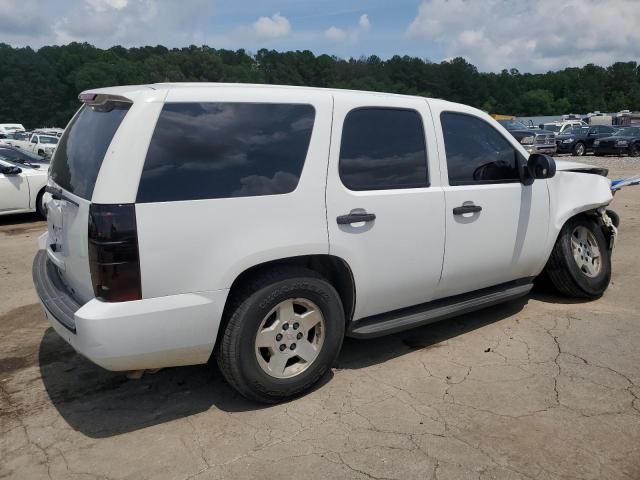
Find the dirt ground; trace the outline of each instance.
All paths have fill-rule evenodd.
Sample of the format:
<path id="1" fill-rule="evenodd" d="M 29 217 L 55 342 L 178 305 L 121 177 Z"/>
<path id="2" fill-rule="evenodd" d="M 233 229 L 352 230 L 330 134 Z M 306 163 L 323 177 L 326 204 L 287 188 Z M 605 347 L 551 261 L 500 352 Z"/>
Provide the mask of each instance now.
<path id="1" fill-rule="evenodd" d="M 167 369 L 136 382 L 98 368 L 73 352 L 45 322 L 31 283 L 31 264 L 38 236 L 46 226 L 29 215 L 0 219 L 0 478 L 23 479 L 214 479 L 335 478 L 374 479 L 640 479 L 640 187 L 631 187 L 617 195 L 613 204 L 623 223 L 614 257 L 614 279 L 604 298 L 593 302 L 573 302 L 538 288 L 527 298 L 408 332 L 369 341 L 347 340 L 333 375 L 311 394 L 283 405 L 265 407 L 244 400 L 226 385 L 216 368 L 208 366 Z M 586 161 L 611 166 L 611 177 L 640 173 L 640 159 L 593 159 Z"/>

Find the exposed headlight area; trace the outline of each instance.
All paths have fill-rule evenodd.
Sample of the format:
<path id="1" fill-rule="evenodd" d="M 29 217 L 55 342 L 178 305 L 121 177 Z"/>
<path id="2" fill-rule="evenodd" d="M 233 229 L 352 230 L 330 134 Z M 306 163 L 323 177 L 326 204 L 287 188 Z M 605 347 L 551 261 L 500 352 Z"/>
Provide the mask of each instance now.
<path id="1" fill-rule="evenodd" d="M 594 146 L 594 147 L 599 145 L 600 144 L 600 140 L 595 140 L 593 144 Z"/>
<path id="2" fill-rule="evenodd" d="M 616 142 L 616 146 L 628 146 L 628 140 L 619 140 Z"/>
<path id="3" fill-rule="evenodd" d="M 534 143 L 534 136 L 526 136 L 528 137 L 523 137 L 520 141 L 521 144 L 524 145 L 530 145 Z"/>
<path id="4" fill-rule="evenodd" d="M 572 138 L 568 138 L 570 139 L 566 139 L 562 140 L 562 143 L 565 144 L 573 143 L 574 141 L 574 139 Z"/>

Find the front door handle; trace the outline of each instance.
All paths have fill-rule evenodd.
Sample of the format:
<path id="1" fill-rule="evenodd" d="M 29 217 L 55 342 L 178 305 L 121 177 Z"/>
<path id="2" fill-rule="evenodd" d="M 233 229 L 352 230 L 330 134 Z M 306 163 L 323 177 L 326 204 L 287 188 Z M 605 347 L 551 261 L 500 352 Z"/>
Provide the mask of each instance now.
<path id="1" fill-rule="evenodd" d="M 476 213 L 481 211 L 483 207 L 476 205 L 462 205 L 464 206 L 455 207 L 453 210 L 453 214 L 456 215 L 461 215 L 469 213 Z"/>
<path id="2" fill-rule="evenodd" d="M 372 221 L 376 219 L 376 215 L 373 213 L 368 213 L 365 212 L 361 213 L 352 213 L 344 215 L 337 216 L 337 223 L 341 225 L 362 222 L 368 222 Z"/>

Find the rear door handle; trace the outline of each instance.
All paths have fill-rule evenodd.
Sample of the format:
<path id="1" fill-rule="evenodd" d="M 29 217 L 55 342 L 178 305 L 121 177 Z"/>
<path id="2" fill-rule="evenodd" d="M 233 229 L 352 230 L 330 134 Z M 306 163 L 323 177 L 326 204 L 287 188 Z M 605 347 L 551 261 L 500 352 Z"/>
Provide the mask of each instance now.
<path id="1" fill-rule="evenodd" d="M 337 216 L 337 223 L 342 225 L 347 224 L 362 222 L 368 222 L 372 221 L 376 219 L 376 215 L 373 213 L 369 213 L 363 212 L 365 213 L 352 213 L 344 215 Z"/>
<path id="2" fill-rule="evenodd" d="M 469 213 L 476 213 L 481 211 L 483 207 L 476 205 L 462 205 L 464 206 L 455 207 L 453 210 L 453 214 L 456 215 L 461 215 Z"/>

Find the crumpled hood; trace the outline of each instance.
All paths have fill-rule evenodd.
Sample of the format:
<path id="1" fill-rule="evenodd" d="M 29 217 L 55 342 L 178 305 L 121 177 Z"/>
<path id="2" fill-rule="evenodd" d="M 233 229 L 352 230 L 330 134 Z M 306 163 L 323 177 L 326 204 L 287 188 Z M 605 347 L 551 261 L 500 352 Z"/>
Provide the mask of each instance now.
<path id="1" fill-rule="evenodd" d="M 565 171 L 568 172 L 577 172 L 591 174 L 595 174 L 600 175 L 606 177 L 608 174 L 608 169 L 587 164 L 579 162 L 570 161 L 566 160 L 555 160 L 556 166 L 556 171 L 559 172 Z"/>

